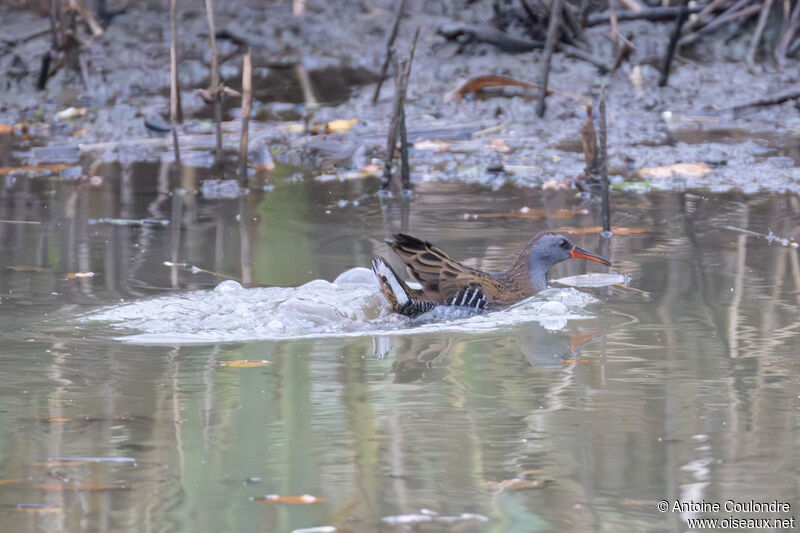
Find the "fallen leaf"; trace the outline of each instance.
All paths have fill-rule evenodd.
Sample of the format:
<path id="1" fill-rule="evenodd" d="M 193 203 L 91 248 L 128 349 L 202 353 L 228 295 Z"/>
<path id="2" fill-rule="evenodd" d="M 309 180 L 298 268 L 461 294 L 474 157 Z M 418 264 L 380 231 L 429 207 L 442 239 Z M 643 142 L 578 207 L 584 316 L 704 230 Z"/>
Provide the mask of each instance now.
<path id="1" fill-rule="evenodd" d="M 320 498 L 307 494 L 301 495 L 283 496 L 275 494 L 269 494 L 259 498 L 254 498 L 254 501 L 258 501 L 268 503 L 281 503 L 297 505 L 304 505 L 324 503 L 326 501 L 324 498 Z"/>
<path id="2" fill-rule="evenodd" d="M 546 179 L 542 184 L 542 190 L 557 190 L 569 188 L 572 186 L 572 182 L 567 180 L 561 179 Z"/>
<path id="3" fill-rule="evenodd" d="M 515 86 L 533 89 L 538 89 L 539 85 L 532 83 L 514 79 L 509 77 L 494 75 L 475 76 L 464 82 L 457 88 L 445 94 L 444 98 L 444 102 L 459 101 L 468 94 L 477 92 L 489 87 Z M 548 90 L 547 95 L 552 94 L 552 91 Z"/>
<path id="4" fill-rule="evenodd" d="M 413 148 L 418 151 L 425 151 L 444 152 L 450 150 L 451 146 L 451 143 L 439 140 L 421 139 L 423 140 L 413 141 Z"/>
<path id="5" fill-rule="evenodd" d="M 0 485 L 2 485 L 19 483 L 23 480 L 20 478 L 11 478 L 9 479 L 0 479 Z"/>
<path id="6" fill-rule="evenodd" d="M 324 130 L 326 133 L 337 132 L 346 132 L 354 125 L 358 122 L 357 118 L 347 120 L 343 119 L 339 119 L 328 122 L 325 126 Z"/>
<path id="7" fill-rule="evenodd" d="M 72 420 L 71 418 L 61 417 L 44 417 L 41 421 L 48 422 L 68 422 Z"/>
<path id="8" fill-rule="evenodd" d="M 507 153 L 511 151 L 511 149 L 506 143 L 505 139 L 497 138 L 491 138 L 487 144 L 485 148 L 493 150 L 499 153 Z"/>
<path id="9" fill-rule="evenodd" d="M 54 173 L 61 172 L 71 167 L 65 164 L 45 164 L 43 165 L 31 165 L 15 167 L 0 167 L 0 176 L 8 175 L 12 173 L 20 172 L 39 173 L 37 172 L 49 171 Z"/>
<path id="10" fill-rule="evenodd" d="M 84 116 L 87 114 L 87 108 L 83 107 L 79 108 L 69 107 L 55 114 L 55 118 L 59 120 L 66 120 L 77 117 Z"/>
<path id="11" fill-rule="evenodd" d="M 257 361 L 245 360 L 234 360 L 232 361 L 224 361 L 219 363 L 220 367 L 221 366 L 232 368 L 250 368 L 261 367 L 266 366 L 271 364 L 271 362 L 266 360 Z"/>
<path id="12" fill-rule="evenodd" d="M 600 226 L 593 226 L 584 228 L 572 227 L 567 227 L 553 228 L 551 231 L 555 233 L 566 233 L 576 235 L 599 234 L 605 230 Z M 612 233 L 618 235 L 628 235 L 648 233 L 652 232 L 652 230 L 641 228 L 632 228 L 628 227 L 612 226 L 611 229 Z"/>
<path id="13" fill-rule="evenodd" d="M 6 124 L 0 124 L 0 135 L 6 134 L 5 135 L 9 134 L 13 132 L 13 126 Z"/>
<path id="14" fill-rule="evenodd" d="M 694 162 L 692 163 L 680 163 L 669 165 L 655 167 L 643 168 L 636 172 L 636 176 L 640 178 L 659 179 L 672 177 L 676 175 L 686 176 L 692 178 L 702 178 L 712 174 L 712 169 L 708 164 L 701 162 Z"/>

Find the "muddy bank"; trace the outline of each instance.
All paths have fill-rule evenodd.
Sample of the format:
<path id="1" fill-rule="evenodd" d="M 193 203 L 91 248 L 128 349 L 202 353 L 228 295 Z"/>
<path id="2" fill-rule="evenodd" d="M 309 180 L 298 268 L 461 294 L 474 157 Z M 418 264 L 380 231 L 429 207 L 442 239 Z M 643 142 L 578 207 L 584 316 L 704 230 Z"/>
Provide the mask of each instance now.
<path id="1" fill-rule="evenodd" d="M 517 87 L 492 89 L 458 100 L 446 96 L 465 80 L 482 75 L 500 75 L 537 83 L 543 51 L 511 53 L 493 45 L 443 37 L 441 28 L 484 24 L 493 17 L 490 2 L 410 2 L 399 30 L 397 49 L 405 55 L 415 27 L 422 28 L 409 87 L 406 112 L 412 147 L 412 181 L 461 180 L 499 186 L 508 183 L 534 187 L 565 187 L 584 169 L 579 132 L 588 99 L 596 98 L 601 82 L 608 86 L 610 172 L 617 187 L 639 190 L 693 188 L 746 191 L 800 191 L 800 112 L 794 99 L 776 105 L 735 109 L 742 104 L 798 88 L 797 60 L 790 58 L 782 71 L 766 60 L 749 69 L 744 61 L 750 33 L 728 39 L 709 37 L 684 50 L 674 60 L 668 87 L 658 88 L 658 61 L 667 46 L 671 24 L 663 22 L 621 21 L 619 30 L 633 40 L 637 53 L 612 74 L 601 74 L 596 65 L 555 52 L 545 117 L 536 117 L 536 91 Z M 238 89 L 241 65 L 236 39 L 254 43 L 256 99 L 250 137 L 255 153 L 267 160 L 261 168 L 269 181 L 271 164 L 310 166 L 309 175 L 368 176 L 382 156 L 394 88 L 391 79 L 385 83 L 375 107 L 370 104 L 383 57 L 384 40 L 392 19 L 392 2 L 309 4 L 305 16 L 293 17 L 288 2 L 247 1 L 217 3 L 216 28 L 235 37 L 219 39 L 223 82 Z M 92 175 L 95 161 L 132 161 L 169 159 L 170 139 L 153 137 L 144 121 L 168 110 L 169 74 L 169 20 L 164 2 L 139 2 L 112 19 L 104 34 L 81 48 L 83 70 L 62 66 L 40 92 L 34 89 L 41 57 L 51 45 L 48 33 L 22 41 L 50 23 L 37 12 L 0 5 L 0 17 L 6 37 L 0 68 L 8 72 L 0 98 L 0 123 L 7 125 L 0 140 L 0 164 L 10 166 L 64 163 L 71 174 Z M 214 144 L 209 108 L 195 90 L 208 87 L 208 31 L 202 4 L 179 3 L 180 78 L 186 122 L 182 128 L 183 156 L 190 165 L 207 166 L 213 161 L 208 152 Z M 582 40 L 595 58 L 612 65 L 615 51 L 607 24 L 586 28 Z M 232 152 L 238 144 L 238 101 L 230 98 L 225 104 L 225 144 Z M 641 170 L 679 163 L 704 163 L 702 172 L 650 175 Z M 306 67 L 319 108 L 308 108 L 294 68 L 297 63 Z M 335 120 L 350 121 L 344 131 L 324 134 L 325 124 Z M 304 134 L 305 123 L 322 126 L 317 134 Z M 58 114 L 71 106 L 81 111 L 73 117 Z M 56 167 L 42 172 L 65 172 Z"/>

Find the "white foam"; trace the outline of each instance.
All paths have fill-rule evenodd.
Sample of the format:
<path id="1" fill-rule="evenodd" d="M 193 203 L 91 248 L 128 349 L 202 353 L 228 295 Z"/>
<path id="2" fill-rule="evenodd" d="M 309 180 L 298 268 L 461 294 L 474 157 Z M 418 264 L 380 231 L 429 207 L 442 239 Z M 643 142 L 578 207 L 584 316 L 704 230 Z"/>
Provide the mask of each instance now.
<path id="1" fill-rule="evenodd" d="M 418 324 L 391 312 L 388 303 L 379 291 L 377 281 L 370 270 L 361 268 L 345 271 L 333 283 L 323 280 L 315 280 L 295 288 L 270 287 L 245 289 L 235 281 L 223 281 L 215 289 L 149 299 L 104 308 L 83 316 L 81 320 L 109 322 L 112 327 L 139 332 L 117 338 L 128 343 L 166 345 L 374 335 L 401 335 L 448 331 L 474 333 L 494 331 L 521 323 L 536 322 L 551 330 L 561 329 L 571 320 L 591 318 L 585 309 L 595 298 L 574 288 L 548 289 L 529 299 L 503 310 L 450 320 Z"/>

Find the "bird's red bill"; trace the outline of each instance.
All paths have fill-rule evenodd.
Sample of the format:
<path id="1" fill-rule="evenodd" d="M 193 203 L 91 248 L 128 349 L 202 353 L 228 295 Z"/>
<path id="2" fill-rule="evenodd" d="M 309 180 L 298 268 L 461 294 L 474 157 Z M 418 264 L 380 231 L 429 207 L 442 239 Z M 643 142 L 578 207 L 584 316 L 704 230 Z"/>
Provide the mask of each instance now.
<path id="1" fill-rule="evenodd" d="M 575 245 L 571 252 L 571 257 L 576 258 L 583 259 L 600 263 L 611 267 L 611 262 L 599 255 L 587 250 L 581 248 Z"/>

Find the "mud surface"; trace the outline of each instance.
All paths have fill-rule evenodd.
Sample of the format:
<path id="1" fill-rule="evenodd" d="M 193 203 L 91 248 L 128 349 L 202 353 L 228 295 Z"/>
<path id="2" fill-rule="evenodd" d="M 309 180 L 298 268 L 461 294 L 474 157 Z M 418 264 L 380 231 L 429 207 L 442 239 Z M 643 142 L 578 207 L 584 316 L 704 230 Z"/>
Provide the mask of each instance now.
<path id="1" fill-rule="evenodd" d="M 597 98 L 600 83 L 608 86 L 610 172 L 618 187 L 639 190 L 697 188 L 713 190 L 800 191 L 800 115 L 796 101 L 734 112 L 734 107 L 798 87 L 797 61 L 791 58 L 780 72 L 767 59 L 749 70 L 743 60 L 750 33 L 724 38 L 712 35 L 677 55 L 667 88 L 658 88 L 657 64 L 665 49 L 671 24 L 634 21 L 621 23 L 621 32 L 631 36 L 638 51 L 614 73 L 601 75 L 594 65 L 555 53 L 546 116 L 535 117 L 536 91 L 517 88 L 495 90 L 449 102 L 445 96 L 467 78 L 491 74 L 538 82 L 542 52 L 506 53 L 489 44 L 448 41 L 437 31 L 447 25 L 484 23 L 492 18 L 490 2 L 452 2 L 410 2 L 396 42 L 401 57 L 407 54 L 415 27 L 421 31 L 408 93 L 407 119 L 412 141 L 412 181 L 461 180 L 499 186 L 507 182 L 527 186 L 563 187 L 584 169 L 579 132 L 588 98 Z M 385 35 L 392 20 L 392 2 L 309 2 L 305 16 L 293 18 L 289 2 L 238 1 L 216 3 L 216 29 L 254 44 L 256 100 L 251 125 L 251 144 L 279 163 L 311 167 L 314 174 L 340 175 L 363 170 L 373 159 L 382 157 L 393 94 L 393 82 L 387 79 L 376 106 L 370 104 L 383 55 Z M 8 166 L 82 162 L 79 174 L 92 175 L 93 161 L 151 161 L 165 157 L 172 144 L 167 138 L 151 138 L 144 119 L 167 113 L 169 86 L 169 21 L 165 2 L 132 2 L 125 12 L 113 18 L 102 37 L 90 40 L 79 50 L 85 69 L 63 65 L 40 92 L 34 89 L 42 56 L 50 47 L 50 33 L 21 42 L 22 38 L 50 25 L 46 16 L 0 4 L 0 22 L 5 38 L 0 69 L 7 73 L 0 96 L 0 123 L 12 126 L 0 139 L 0 164 Z M 186 120 L 181 135 L 185 163 L 206 167 L 212 161 L 207 151 L 213 145 L 211 111 L 195 91 L 208 86 L 208 31 L 202 3 L 179 2 L 180 79 Z M 585 29 L 584 47 L 605 64 L 613 64 L 614 52 L 607 24 Z M 644 178 L 637 172 L 646 167 L 703 162 L 711 168 L 701 176 L 674 175 L 667 178 Z M 224 83 L 238 89 L 241 60 L 231 39 L 218 40 Z M 232 152 L 238 144 L 238 100 L 229 98 L 225 106 L 225 144 Z M 347 132 L 305 135 L 303 125 L 322 125 L 336 119 L 359 119 Z M 300 63 L 308 70 L 319 108 L 306 107 L 294 65 Z M 60 119 L 55 114 L 69 107 L 86 108 L 86 115 Z"/>

